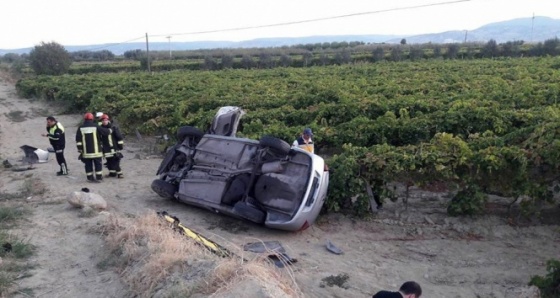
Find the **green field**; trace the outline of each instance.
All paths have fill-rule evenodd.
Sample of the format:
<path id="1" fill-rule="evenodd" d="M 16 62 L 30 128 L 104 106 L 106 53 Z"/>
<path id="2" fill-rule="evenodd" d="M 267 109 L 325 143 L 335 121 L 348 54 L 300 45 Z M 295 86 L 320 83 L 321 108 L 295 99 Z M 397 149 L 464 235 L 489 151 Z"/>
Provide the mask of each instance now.
<path id="1" fill-rule="evenodd" d="M 494 193 L 515 197 L 526 195 L 535 203 L 551 199 L 550 183 L 556 179 L 560 163 L 560 109 L 560 59 L 547 57 L 462 60 L 428 60 L 417 62 L 387 62 L 324 67 L 205 71 L 175 71 L 155 73 L 105 73 L 24 79 L 17 83 L 18 92 L 25 97 L 45 98 L 46 91 L 56 87 L 55 100 L 64 103 L 68 112 L 103 111 L 117 118 L 125 131 L 137 129 L 145 133 L 152 133 L 162 127 L 173 131 L 184 124 L 206 129 L 218 107 L 228 105 L 241 106 L 248 112 L 242 122 L 242 136 L 254 138 L 267 134 L 279 137 L 291 142 L 302 128 L 308 126 L 314 128 L 317 152 L 333 152 L 338 153 L 328 161 L 333 171 L 328 207 L 334 211 L 348 205 L 349 198 L 358 194 L 351 208 L 362 212 L 367 204 L 366 182 L 389 197 L 390 193 L 384 186 L 386 182 L 404 182 L 410 185 L 428 185 L 436 182 L 458 192 L 448 211 L 458 214 L 478 212 L 484 200 L 478 193 Z M 472 198 L 480 198 L 475 205 Z"/>

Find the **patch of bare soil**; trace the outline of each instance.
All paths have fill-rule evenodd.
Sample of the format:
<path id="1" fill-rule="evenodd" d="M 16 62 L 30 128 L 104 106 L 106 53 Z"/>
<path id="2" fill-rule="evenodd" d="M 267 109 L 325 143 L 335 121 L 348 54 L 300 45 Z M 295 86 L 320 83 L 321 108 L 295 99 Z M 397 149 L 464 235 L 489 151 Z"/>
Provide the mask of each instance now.
<path id="1" fill-rule="evenodd" d="M 126 136 L 123 164 L 125 179 L 107 179 L 99 184 L 86 184 L 85 172 L 76 152 L 73 136 L 81 119 L 81 115 L 58 115 L 52 106 L 15 97 L 14 84 L 0 81 L 0 157 L 16 162 L 22 155 L 19 145 L 49 148 L 48 140 L 40 136 L 45 130 L 45 117 L 52 114 L 65 126 L 67 133 L 66 158 L 69 164 L 70 176 L 57 178 L 58 167 L 53 155 L 48 163 L 35 165 L 35 169 L 22 172 L 2 171 L 0 177 L 0 194 L 21 190 L 24 179 L 39 181 L 46 186 L 44 193 L 30 196 L 24 204 L 33 211 L 14 233 L 18 233 L 39 249 L 29 261 L 32 269 L 16 283 L 17 289 L 28 289 L 12 296 L 21 297 L 132 297 L 143 289 L 159 297 L 172 297 L 178 293 L 197 293 L 202 296 L 241 297 L 250 289 L 260 289 L 256 297 L 368 297 L 382 289 L 396 289 L 403 281 L 414 280 L 422 285 L 426 297 L 521 297 L 531 276 L 545 274 L 545 262 L 551 258 L 560 259 L 560 236 L 558 206 L 545 209 L 542 219 L 528 221 L 506 212 L 508 199 L 491 198 L 496 211 L 483 216 L 451 218 L 445 212 L 449 197 L 413 189 L 406 209 L 400 198 L 397 202 L 386 202 L 384 210 L 366 219 L 357 220 L 338 214 L 322 215 L 316 224 L 303 232 L 293 233 L 272 230 L 160 198 L 149 188 L 161 159 L 145 151 L 147 144 L 135 143 L 136 135 Z M 169 235 L 164 238 L 130 237 L 132 231 L 139 233 L 149 227 L 159 232 L 163 237 L 168 227 L 157 227 L 154 222 L 139 220 L 149 214 L 164 210 L 179 218 L 183 224 L 227 247 L 241 256 L 248 256 L 240 248 L 248 242 L 275 240 L 281 242 L 289 255 L 299 261 L 283 269 L 270 268 L 257 262 L 255 268 L 246 266 L 240 259 L 218 260 L 215 256 L 206 254 L 190 256 L 185 250 L 183 259 L 172 259 L 174 266 L 166 267 L 167 258 L 157 259 L 151 251 L 155 249 L 164 252 L 170 246 L 187 249 L 191 240 Z M 84 213 L 69 206 L 65 199 L 68 194 L 86 187 L 108 200 L 108 210 L 100 213 Z M 288 273 L 287 283 L 270 283 L 274 272 Z M 324 247 L 327 240 L 343 250 L 344 254 L 334 255 Z M 22 119 L 7 116 L 18 111 L 27 116 Z M 131 242 L 118 242 L 117 239 L 137 239 Z"/>

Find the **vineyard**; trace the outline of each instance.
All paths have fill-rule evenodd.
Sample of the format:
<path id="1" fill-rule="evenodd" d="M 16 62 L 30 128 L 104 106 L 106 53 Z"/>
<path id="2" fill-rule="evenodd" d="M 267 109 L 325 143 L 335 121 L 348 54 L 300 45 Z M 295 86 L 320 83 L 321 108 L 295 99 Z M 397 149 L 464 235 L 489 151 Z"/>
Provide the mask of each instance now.
<path id="1" fill-rule="evenodd" d="M 154 73 L 92 73 L 85 75 L 44 76 L 18 81 L 17 88 L 20 95 L 29 98 L 46 98 L 62 103 L 68 112 L 103 111 L 117 118 L 123 129 L 130 132 L 136 129 L 144 133 L 154 133 L 164 128 L 172 131 L 185 124 L 207 129 L 218 106 L 239 105 L 247 111 L 240 130 L 244 137 L 258 138 L 264 135 L 273 135 L 291 142 L 304 127 L 310 126 L 315 133 L 317 153 L 336 153 L 328 160 L 332 173 L 327 207 L 331 210 L 352 210 L 359 213 L 366 212 L 369 203 L 368 186 L 387 199 L 393 197 L 389 182 L 452 190 L 456 194 L 448 208 L 449 214 L 472 214 L 482 211 L 488 193 L 514 198 L 522 198 L 528 212 L 553 199 L 560 163 L 560 58 L 544 57 L 465 60 L 434 60 L 414 62 L 388 62 L 305 68 L 245 69 L 229 69 L 217 71 L 173 71 Z"/>

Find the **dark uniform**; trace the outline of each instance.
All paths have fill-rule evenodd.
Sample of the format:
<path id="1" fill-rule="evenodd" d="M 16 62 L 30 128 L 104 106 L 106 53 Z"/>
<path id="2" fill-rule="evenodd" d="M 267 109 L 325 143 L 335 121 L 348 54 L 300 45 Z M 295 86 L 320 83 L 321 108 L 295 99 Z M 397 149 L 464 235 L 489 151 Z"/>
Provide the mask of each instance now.
<path id="1" fill-rule="evenodd" d="M 101 181 L 103 177 L 102 166 L 102 159 L 103 155 L 102 148 L 102 142 L 101 137 L 106 136 L 111 134 L 111 130 L 99 126 L 93 122 L 93 116 L 91 113 L 87 113 L 84 117 L 84 122 L 78 129 L 76 133 L 76 142 L 77 148 L 80 153 L 80 159 L 85 165 L 86 176 L 89 181 Z M 93 172 L 95 167 L 95 173 Z"/>
<path id="2" fill-rule="evenodd" d="M 60 170 L 56 175 L 68 175 L 68 170 L 66 161 L 64 156 L 65 142 L 65 131 L 63 126 L 61 123 L 57 122 L 55 118 L 51 116 L 47 117 L 48 124 L 46 128 L 48 134 L 46 134 L 49 139 L 50 143 L 54 150 L 57 162 L 60 166 Z M 54 123 L 53 125 L 49 126 L 49 123 Z"/>
<path id="3" fill-rule="evenodd" d="M 109 170 L 109 177 L 115 177 L 122 178 L 124 177 L 120 166 L 120 161 L 122 157 L 120 150 L 123 150 L 124 141 L 121 133 L 118 127 L 109 122 L 108 121 L 107 125 L 102 125 L 102 127 L 107 129 L 111 129 L 112 133 L 106 136 L 104 134 L 102 137 L 103 154 L 107 161 L 107 166 Z M 103 114 L 102 119 L 104 119 L 103 117 L 109 117 Z"/>
<path id="4" fill-rule="evenodd" d="M 403 298 L 403 295 L 399 292 L 379 291 L 381 292 L 376 293 L 372 298 Z"/>
<path id="5" fill-rule="evenodd" d="M 420 298 L 422 294 L 422 290 L 420 285 L 413 281 L 408 281 L 403 283 L 400 288 L 398 292 L 382 291 L 377 292 L 372 298 L 405 298 L 403 297 L 412 298 Z"/>

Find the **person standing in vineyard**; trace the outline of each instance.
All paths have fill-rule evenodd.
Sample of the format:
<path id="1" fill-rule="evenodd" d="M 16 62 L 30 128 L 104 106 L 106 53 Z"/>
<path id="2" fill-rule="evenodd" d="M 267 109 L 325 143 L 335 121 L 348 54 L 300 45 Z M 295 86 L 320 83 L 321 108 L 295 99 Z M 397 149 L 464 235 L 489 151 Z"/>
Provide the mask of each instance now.
<path id="1" fill-rule="evenodd" d="M 311 128 L 305 128 L 300 136 L 294 141 L 292 146 L 294 147 L 298 147 L 311 153 L 314 153 L 314 144 L 312 138 L 313 134 Z"/>

